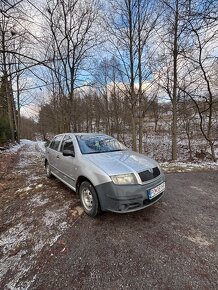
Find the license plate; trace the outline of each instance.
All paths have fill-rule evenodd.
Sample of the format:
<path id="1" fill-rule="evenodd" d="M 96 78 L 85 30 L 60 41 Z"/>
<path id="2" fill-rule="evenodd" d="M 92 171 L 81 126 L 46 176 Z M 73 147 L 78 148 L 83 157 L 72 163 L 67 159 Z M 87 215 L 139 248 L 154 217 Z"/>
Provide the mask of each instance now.
<path id="1" fill-rule="evenodd" d="M 164 182 L 159 185 L 150 190 L 148 190 L 148 198 L 151 199 L 152 199 L 161 193 L 165 190 L 165 182 Z"/>

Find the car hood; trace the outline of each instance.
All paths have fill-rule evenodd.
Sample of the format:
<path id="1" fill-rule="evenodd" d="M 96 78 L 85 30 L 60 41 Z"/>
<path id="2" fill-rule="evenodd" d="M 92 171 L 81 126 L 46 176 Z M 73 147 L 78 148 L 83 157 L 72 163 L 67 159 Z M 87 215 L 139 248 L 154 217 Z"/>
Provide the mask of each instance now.
<path id="1" fill-rule="evenodd" d="M 93 163 L 98 167 L 108 174 L 109 176 L 128 173 L 135 172 L 141 172 L 157 166 L 157 162 L 141 154 L 134 152 L 130 150 L 124 150 L 126 151 L 121 151 L 102 153 L 93 154 L 89 154 L 83 155 L 84 159 L 88 160 Z"/>

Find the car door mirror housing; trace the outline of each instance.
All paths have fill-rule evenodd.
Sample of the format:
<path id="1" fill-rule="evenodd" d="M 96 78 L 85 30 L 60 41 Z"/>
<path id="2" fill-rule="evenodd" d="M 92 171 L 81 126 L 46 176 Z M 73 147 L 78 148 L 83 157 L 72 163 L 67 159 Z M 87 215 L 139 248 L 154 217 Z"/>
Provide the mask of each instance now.
<path id="1" fill-rule="evenodd" d="M 75 157 L 75 152 L 71 150 L 65 149 L 67 150 L 63 150 L 63 156 L 68 156 Z"/>

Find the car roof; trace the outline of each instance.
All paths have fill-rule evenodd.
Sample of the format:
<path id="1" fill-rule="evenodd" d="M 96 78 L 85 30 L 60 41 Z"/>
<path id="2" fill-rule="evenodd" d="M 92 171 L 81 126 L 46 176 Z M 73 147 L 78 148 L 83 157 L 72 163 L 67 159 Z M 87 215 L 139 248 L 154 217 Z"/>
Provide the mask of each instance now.
<path id="1" fill-rule="evenodd" d="M 92 136 L 99 135 L 106 135 L 103 133 L 71 133 L 76 136 L 81 135 L 94 135 Z"/>
<path id="2" fill-rule="evenodd" d="M 77 136 L 84 135 L 88 135 L 97 136 L 101 135 L 106 136 L 106 134 L 102 133 L 83 133 L 85 132 L 78 133 L 64 132 L 66 133 L 57 134 L 56 136 L 71 135 Z"/>

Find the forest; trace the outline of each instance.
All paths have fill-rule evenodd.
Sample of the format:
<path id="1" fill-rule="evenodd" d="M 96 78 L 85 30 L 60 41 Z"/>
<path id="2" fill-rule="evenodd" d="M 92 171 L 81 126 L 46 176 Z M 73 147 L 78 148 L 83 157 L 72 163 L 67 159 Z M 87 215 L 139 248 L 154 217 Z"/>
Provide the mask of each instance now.
<path id="1" fill-rule="evenodd" d="M 216 162 L 218 155 L 218 0 L 212 0 L 77 0 L 1 0 L 0 5 L 0 146 L 8 142 L 19 142 L 21 138 L 42 138 L 47 141 L 56 134 L 64 132 L 103 132 L 113 136 L 137 152 L 149 154 L 162 161 L 179 160 L 207 159 Z"/>

